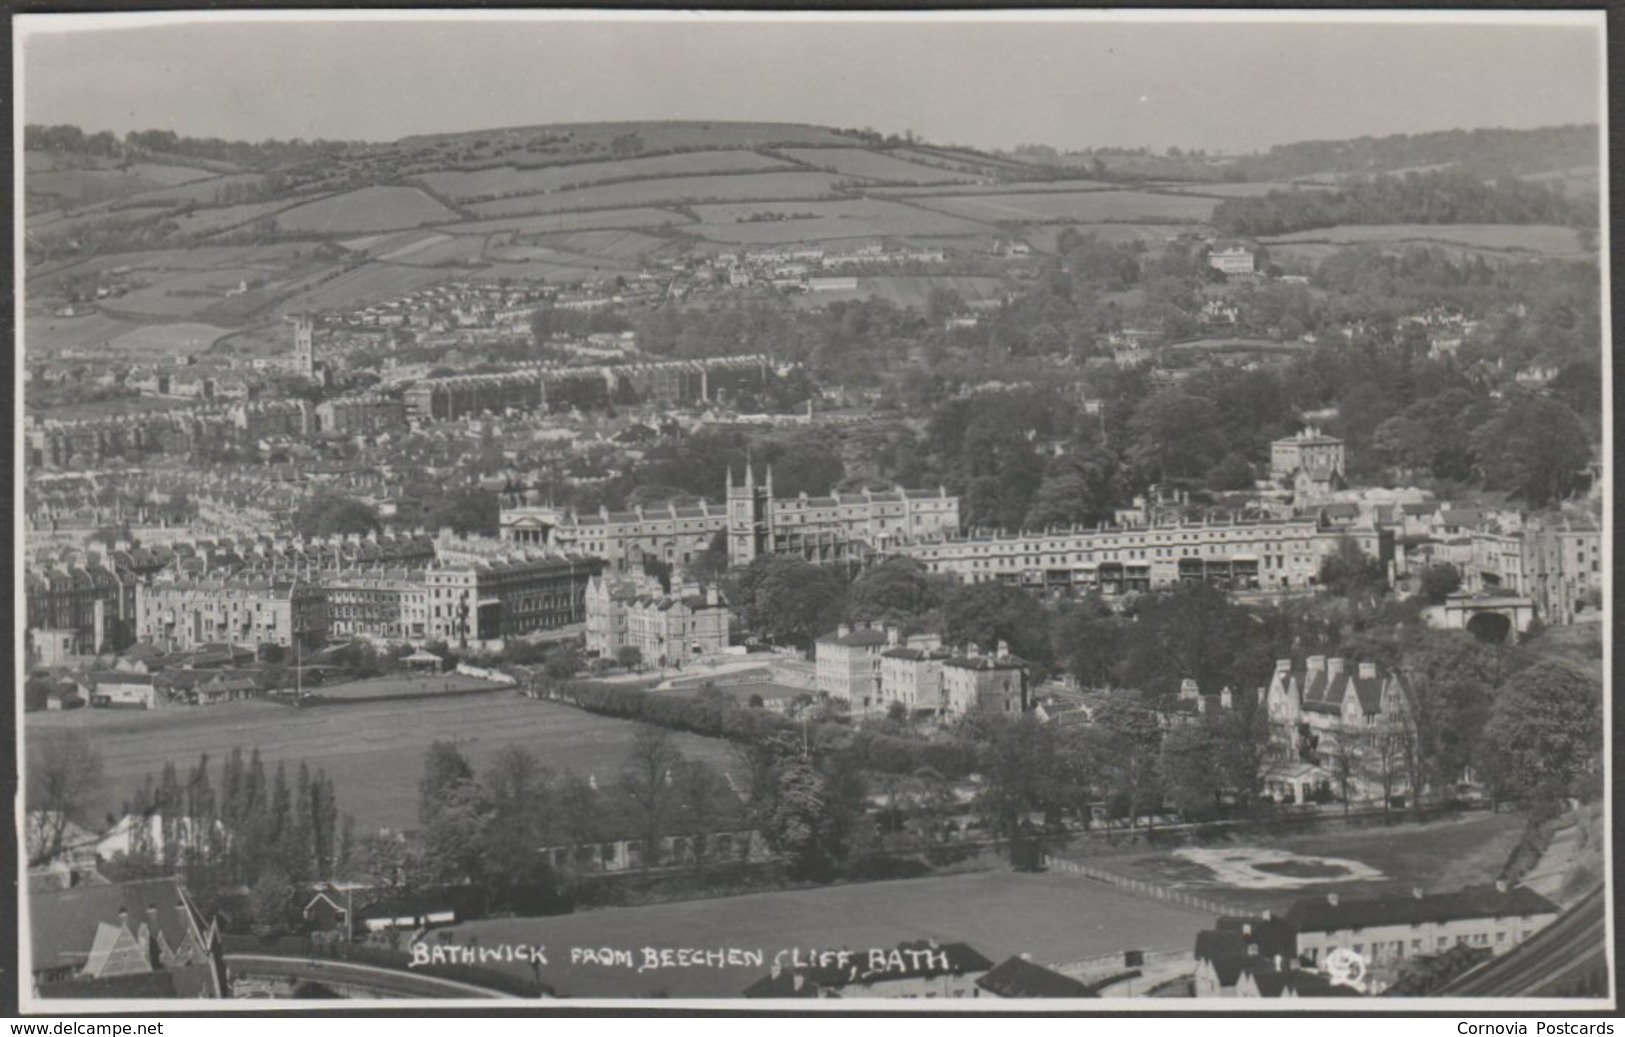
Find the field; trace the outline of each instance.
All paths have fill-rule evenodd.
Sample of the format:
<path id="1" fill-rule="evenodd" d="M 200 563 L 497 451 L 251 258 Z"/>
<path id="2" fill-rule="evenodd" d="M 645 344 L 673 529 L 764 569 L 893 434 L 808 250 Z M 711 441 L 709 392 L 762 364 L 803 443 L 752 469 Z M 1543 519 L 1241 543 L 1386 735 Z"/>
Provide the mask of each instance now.
<path id="1" fill-rule="evenodd" d="M 351 703 L 383 698 L 414 697 L 427 697 L 474 692 L 505 692 L 511 695 L 512 691 L 492 682 L 458 673 L 439 674 L 395 675 L 346 682 L 309 689 L 321 698 Z"/>
<path id="2" fill-rule="evenodd" d="M 634 181 L 542 195 L 531 195 L 472 204 L 467 207 L 481 218 L 575 210 L 603 209 L 717 200 L 780 199 L 813 198 L 831 195 L 840 177 L 824 173 L 795 171 L 778 173 L 749 173 L 733 175 L 681 177 Z"/>
<path id="3" fill-rule="evenodd" d="M 819 169 L 830 169 L 843 176 L 898 183 L 923 184 L 976 180 L 976 175 L 922 165 L 896 158 L 891 155 L 858 148 L 786 148 L 779 152 L 794 160 Z"/>
<path id="4" fill-rule="evenodd" d="M 418 189 L 392 186 L 372 186 L 283 211 L 277 218 L 279 227 L 290 232 L 353 233 L 413 227 L 456 219 L 456 214 Z"/>
<path id="5" fill-rule="evenodd" d="M 47 316 L 42 313 L 29 312 L 24 316 L 23 325 L 25 354 L 32 360 L 47 358 L 63 350 L 77 350 L 101 347 L 111 340 L 138 327 L 134 323 L 114 319 L 98 312 L 70 318 Z"/>
<path id="6" fill-rule="evenodd" d="M 459 272 L 452 268 L 433 268 L 375 263 L 369 263 L 319 284 L 313 284 L 309 291 L 298 293 L 294 303 L 285 307 L 289 313 L 296 309 L 317 311 L 346 309 L 402 296 L 412 291 L 458 276 Z"/>
<path id="7" fill-rule="evenodd" d="M 477 170 L 450 170 L 419 174 L 413 178 L 437 193 L 455 200 L 506 195 L 544 193 L 582 187 L 605 181 L 644 177 L 651 178 L 712 173 L 738 173 L 791 168 L 785 163 L 748 150 L 694 152 L 612 161 L 530 168 L 506 166 Z"/>
<path id="8" fill-rule="evenodd" d="M 957 216 L 880 199 L 862 198 L 827 202 L 794 202 L 770 205 L 745 203 L 695 206 L 702 222 L 687 229 L 712 240 L 745 244 L 764 244 L 885 236 L 953 236 L 995 234 L 995 229 Z M 759 212 L 775 212 L 787 215 L 813 213 L 815 218 L 751 222 L 738 221 Z"/>
<path id="9" fill-rule="evenodd" d="M 1328 189 L 1326 184 L 1297 184 L 1286 182 L 1248 182 L 1235 183 L 1168 184 L 1167 189 L 1190 195 L 1224 198 L 1244 198 L 1265 196 L 1271 192 L 1322 191 Z"/>
<path id="10" fill-rule="evenodd" d="M 1422 824 L 1406 823 L 1388 827 L 1327 825 L 1323 830 L 1291 835 L 1243 838 L 1205 848 L 1193 855 L 1176 850 L 1086 851 L 1080 847 L 1063 855 L 1134 878 L 1152 881 L 1234 905 L 1239 910 L 1285 910 L 1294 900 L 1336 892 L 1347 898 L 1406 893 L 1416 886 L 1434 892 L 1494 881 L 1524 829 L 1524 818 L 1519 814 L 1482 812 L 1462 817 Z M 1190 858 L 1206 856 L 1204 850 L 1234 857 L 1243 870 L 1248 859 L 1289 858 L 1283 863 L 1262 865 L 1266 872 L 1308 880 L 1296 888 L 1266 888 L 1228 880 L 1209 865 Z M 1375 870 L 1377 877 L 1356 878 L 1320 870 L 1319 859 L 1351 862 Z"/>
<path id="11" fill-rule="evenodd" d="M 153 357 L 172 357 L 179 354 L 194 354 L 206 351 L 219 339 L 227 334 L 227 329 L 197 323 L 178 323 L 136 328 L 111 340 L 110 349 L 124 359 L 140 361 Z"/>
<path id="12" fill-rule="evenodd" d="M 888 949 L 905 940 L 963 941 L 995 963 L 1028 952 L 1038 961 L 1059 964 L 1129 949 L 1187 949 L 1210 918 L 1187 909 L 1129 896 L 1097 882 L 1055 874 L 1018 874 L 999 871 L 870 883 L 629 908 L 604 909 L 554 917 L 482 920 L 451 929 L 453 942 L 476 938 L 480 948 L 514 944 L 546 945 L 548 962 L 540 977 L 566 997 L 735 997 L 769 970 L 765 967 L 671 969 L 646 971 L 569 964 L 570 948 L 737 948 L 763 951 L 769 964 L 780 949 Z M 531 979 L 529 965 L 496 966 Z"/>
<path id="13" fill-rule="evenodd" d="M 598 122 L 582 124 L 551 124 L 510 129 L 407 137 L 398 142 L 399 147 L 409 150 L 426 146 L 464 144 L 479 140 L 526 142 L 542 138 L 567 136 L 569 141 L 555 145 L 559 160 L 576 160 L 599 153 L 607 155 L 615 138 L 636 134 L 645 153 L 659 153 L 676 149 L 721 148 L 755 148 L 773 146 L 848 144 L 852 138 L 822 127 L 795 123 L 663 121 L 659 122 Z M 546 162 L 547 152 L 526 154 L 526 163 Z"/>
<path id="14" fill-rule="evenodd" d="M 678 213 L 664 209 L 639 207 L 635 208 L 573 213 L 559 213 L 441 225 L 435 229 L 455 234 L 487 234 L 509 230 L 519 234 L 536 234 L 597 229 L 643 228 L 692 224 L 692 220 Z"/>
<path id="15" fill-rule="evenodd" d="M 1048 193 L 1066 193 L 1122 190 L 1118 185 L 1085 179 L 1066 179 L 1050 181 L 1008 181 L 985 184 L 968 183 L 927 186 L 878 186 L 869 189 L 874 195 L 892 197 L 915 197 L 954 196 L 990 194 L 994 195 Z"/>
<path id="16" fill-rule="evenodd" d="M 1056 224 L 1034 225 L 1022 228 L 1021 235 L 1035 250 L 1047 253 L 1055 252 L 1060 234 L 1071 227 L 1086 235 L 1092 235 L 1101 240 L 1114 243 L 1129 243 L 1142 241 L 1155 245 L 1173 240 L 1188 228 L 1174 224 L 1148 224 L 1110 223 L 1106 224 Z"/>
<path id="17" fill-rule="evenodd" d="M 915 203 L 973 220 L 1023 222 L 1070 220 L 1085 223 L 1116 221 L 1170 220 L 1203 221 L 1209 218 L 1216 204 L 1215 200 L 1172 194 L 1158 194 L 1128 191 L 1090 191 L 1073 193 L 1058 192 L 969 196 L 939 196 L 917 199 Z"/>
<path id="18" fill-rule="evenodd" d="M 922 311 L 926 310 L 932 288 L 941 287 L 955 292 L 968 302 L 999 298 L 1001 283 L 997 278 L 965 276 L 901 276 L 897 277 L 859 277 L 855 291 L 819 291 L 793 296 L 796 305 L 819 306 L 838 301 L 873 297 L 887 300 L 900 307 L 912 306 Z"/>
<path id="19" fill-rule="evenodd" d="M 341 810 L 354 814 L 359 831 L 417 827 L 417 785 L 426 748 L 436 739 L 455 740 L 478 772 L 504 745 L 525 744 L 550 768 L 594 775 L 600 783 L 612 779 L 631 744 L 635 725 L 627 721 L 597 716 L 564 705 L 522 698 L 512 691 L 490 694 L 301 709 L 264 701 L 244 701 L 215 706 L 142 712 L 83 709 L 65 713 L 33 713 L 26 716 L 26 736 L 66 727 L 85 731 L 102 755 L 106 776 L 101 802 L 87 814 L 87 822 L 98 827 L 151 774 L 156 776 L 167 760 L 183 768 L 193 765 L 201 752 L 219 761 L 233 746 L 258 747 L 270 767 L 283 760 L 295 768 L 301 760 L 325 770 L 335 783 Z M 731 757 L 726 743 L 679 733 L 675 741 L 685 754 L 726 765 Z"/>
<path id="20" fill-rule="evenodd" d="M 1528 253 L 1551 257 L 1591 257 L 1595 251 L 1582 248 L 1578 231 L 1572 228 L 1549 225 L 1419 224 L 1395 225 L 1351 225 L 1305 231 L 1262 240 L 1273 252 L 1277 245 L 1330 245 L 1373 244 L 1399 247 L 1415 244 L 1448 245 L 1489 252 Z"/>
<path id="21" fill-rule="evenodd" d="M 31 195 L 56 198 L 72 205 L 125 197 L 205 179 L 213 179 L 214 174 L 192 168 L 137 164 L 128 168 L 39 170 L 25 172 L 25 191 Z"/>

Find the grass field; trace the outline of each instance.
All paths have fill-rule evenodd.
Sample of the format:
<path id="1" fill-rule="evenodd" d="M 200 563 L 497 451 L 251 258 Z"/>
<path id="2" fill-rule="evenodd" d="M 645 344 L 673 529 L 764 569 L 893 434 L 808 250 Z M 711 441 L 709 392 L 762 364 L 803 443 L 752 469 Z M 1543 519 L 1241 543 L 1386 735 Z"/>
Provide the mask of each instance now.
<path id="1" fill-rule="evenodd" d="M 790 171 L 775 173 L 747 173 L 735 175 L 677 177 L 610 184 L 542 195 L 531 195 L 472 204 L 467 207 L 480 218 L 577 210 L 619 208 L 706 201 L 813 198 L 833 194 L 835 184 L 842 177 L 820 172 Z"/>
<path id="2" fill-rule="evenodd" d="M 141 327 L 127 332 L 113 339 L 109 350 L 123 359 L 140 361 L 155 356 L 172 357 L 179 354 L 194 354 L 206 351 L 218 340 L 227 334 L 227 329 L 199 323 L 176 323 Z"/>
<path id="3" fill-rule="evenodd" d="M 660 177 L 715 173 L 738 173 L 791 168 L 788 164 L 750 151 L 731 150 L 683 153 L 622 160 L 531 168 L 508 166 L 469 171 L 449 170 L 420 174 L 413 178 L 437 193 L 455 200 L 513 194 L 552 192 L 588 186 L 608 180 L 622 180 L 634 177 Z"/>
<path id="4" fill-rule="evenodd" d="M 794 160 L 819 169 L 831 169 L 841 175 L 885 182 L 912 184 L 934 184 L 976 180 L 976 175 L 904 161 L 889 154 L 858 148 L 785 148 L 779 152 Z"/>
<path id="5" fill-rule="evenodd" d="M 890 948 L 905 940 L 963 941 L 996 963 L 1016 954 L 1031 953 L 1036 961 L 1059 964 L 1130 949 L 1187 949 L 1211 918 L 1183 908 L 1129 896 L 1097 882 L 1055 874 L 1023 874 L 997 871 L 769 893 L 631 908 L 604 909 L 557 917 L 482 920 L 453 928 L 452 939 L 460 943 L 474 937 L 482 948 L 518 943 L 546 945 L 549 962 L 540 977 L 566 997 L 733 997 L 768 972 L 766 968 L 635 970 L 569 964 L 570 948 L 733 948 L 761 950 L 769 963 L 779 949 L 847 949 Z M 529 965 L 497 966 L 531 979 Z"/>
<path id="6" fill-rule="evenodd" d="M 965 276 L 934 277 L 922 276 L 900 276 L 896 277 L 863 277 L 858 279 L 857 288 L 852 291 L 813 292 L 793 297 L 793 303 L 802 306 L 817 306 L 843 300 L 873 297 L 887 300 L 901 307 L 912 306 L 922 311 L 926 309 L 932 288 L 940 287 L 955 291 L 968 302 L 999 297 L 1001 284 L 997 278 Z"/>
<path id="7" fill-rule="evenodd" d="M 358 703 L 380 698 L 413 697 L 429 697 L 470 692 L 491 692 L 505 689 L 499 684 L 455 672 L 442 674 L 394 675 L 351 681 L 308 689 L 314 694 L 326 699 Z"/>
<path id="8" fill-rule="evenodd" d="M 322 283 L 313 285 L 309 291 L 298 294 L 277 311 L 310 310 L 314 311 L 346 309 L 404 295 L 414 290 L 459 276 L 460 272 L 453 268 L 433 268 L 375 263 L 368 263 Z"/>
<path id="9" fill-rule="evenodd" d="M 838 201 L 703 205 L 694 207 L 703 222 L 687 229 L 711 240 L 748 244 L 774 244 L 790 242 L 885 236 L 958 236 L 994 234 L 994 228 L 945 213 L 881 199 L 861 198 Z M 737 222 L 758 212 L 776 212 L 786 214 L 813 213 L 815 218 L 754 222 Z"/>
<path id="10" fill-rule="evenodd" d="M 693 224 L 692 220 L 679 213 L 670 210 L 646 207 L 574 213 L 560 213 L 473 221 L 440 225 L 436 229 L 455 234 L 485 234 L 508 232 L 527 235 L 599 229 L 632 229 Z"/>
<path id="11" fill-rule="evenodd" d="M 1121 190 L 1120 186 L 1101 181 L 1082 179 L 1067 179 L 1050 181 L 1008 181 L 986 184 L 942 184 L 931 186 L 877 186 L 868 190 L 879 196 L 913 197 L 958 196 L 989 194 L 994 195 L 1052 193 L 1067 193 Z"/>
<path id="12" fill-rule="evenodd" d="M 500 747 L 515 744 L 528 746 L 550 768 L 594 775 L 603 783 L 617 773 L 636 729 L 629 721 L 597 716 L 564 705 L 526 699 L 512 692 L 302 709 L 264 701 L 243 701 L 216 706 L 143 712 L 82 709 L 65 713 L 28 713 L 24 737 L 56 728 L 85 730 L 102 756 L 106 778 L 100 801 L 86 820 L 97 828 L 150 774 L 156 777 L 166 760 L 190 768 L 202 752 L 219 761 L 233 746 L 259 747 L 269 766 L 285 760 L 293 768 L 301 761 L 324 769 L 334 781 L 341 810 L 354 814 L 359 830 L 417 827 L 417 785 L 426 748 L 436 739 L 455 740 L 477 770 L 487 765 Z M 726 742 L 679 734 L 675 741 L 685 754 L 726 765 L 731 758 Z"/>
<path id="13" fill-rule="evenodd" d="M 1280 244 L 1313 244 L 1346 245 L 1367 243 L 1380 245 L 1439 244 L 1494 251 L 1535 253 L 1546 256 L 1592 256 L 1594 251 L 1582 249 L 1578 231 L 1572 228 L 1549 225 L 1417 224 L 1394 225 L 1351 225 L 1305 231 L 1262 240 L 1270 247 Z"/>
<path id="14" fill-rule="evenodd" d="M 1343 826 L 1331 823 L 1319 831 L 1279 836 L 1242 837 L 1214 845 L 1235 850 L 1253 846 L 1284 850 L 1304 856 L 1352 860 L 1376 869 L 1383 877 L 1361 881 L 1314 883 L 1295 890 L 1239 889 L 1218 881 L 1208 867 L 1175 856 L 1172 850 L 1096 850 L 1078 846 L 1062 854 L 1130 877 L 1160 883 L 1234 905 L 1239 910 L 1284 910 L 1297 899 L 1337 892 L 1346 899 L 1407 892 L 1416 886 L 1434 892 L 1494 881 L 1524 830 L 1524 818 L 1519 814 L 1479 812 L 1462 817 L 1420 824 Z"/>
<path id="15" fill-rule="evenodd" d="M 1022 228 L 1020 236 L 1039 252 L 1054 253 L 1060 233 L 1074 226 L 1080 233 L 1094 236 L 1103 241 L 1115 243 L 1129 243 L 1142 241 L 1155 245 L 1173 240 L 1189 228 L 1176 224 L 1055 224 L 1035 225 Z"/>
<path id="16" fill-rule="evenodd" d="M 24 352 L 31 360 L 47 358 L 62 350 L 96 348 L 138 327 L 135 323 L 119 320 L 97 312 L 70 318 L 65 318 L 28 313 L 23 320 Z"/>
<path id="17" fill-rule="evenodd" d="M 1288 182 L 1248 182 L 1238 183 L 1167 184 L 1165 188 L 1185 194 L 1223 198 L 1246 198 L 1263 196 L 1275 191 L 1290 193 L 1296 191 L 1325 191 L 1329 186 L 1322 184 L 1295 184 Z"/>
<path id="18" fill-rule="evenodd" d="M 293 232 L 353 233 L 415 227 L 455 219 L 456 214 L 417 188 L 391 186 L 372 186 L 296 207 L 278 215 L 277 222 L 282 229 Z"/>
<path id="19" fill-rule="evenodd" d="M 600 154 L 607 158 L 615 139 L 635 134 L 647 154 L 682 149 L 716 149 L 852 143 L 852 138 L 823 127 L 796 123 L 663 121 L 657 122 L 605 122 L 549 124 L 500 130 L 414 136 L 401 139 L 396 145 L 406 150 L 441 144 L 464 144 L 478 140 L 529 142 L 552 137 L 553 152 L 527 152 L 525 162 L 533 164 L 547 162 L 550 154 L 562 162 Z"/>
<path id="20" fill-rule="evenodd" d="M 1032 221 L 1073 220 L 1082 223 L 1155 219 L 1201 221 L 1210 218 L 1216 200 L 1181 195 L 1123 191 L 1086 191 L 1073 193 L 1057 192 L 963 196 L 935 196 L 917 199 L 917 203 L 949 214 L 975 220 L 1028 222 Z"/>

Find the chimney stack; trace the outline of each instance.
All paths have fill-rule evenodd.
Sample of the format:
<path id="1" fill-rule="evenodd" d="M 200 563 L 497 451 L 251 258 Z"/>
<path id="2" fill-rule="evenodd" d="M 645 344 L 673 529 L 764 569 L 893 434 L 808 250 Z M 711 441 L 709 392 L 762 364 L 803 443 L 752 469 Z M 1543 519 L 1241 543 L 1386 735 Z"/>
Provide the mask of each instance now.
<path id="1" fill-rule="evenodd" d="M 1285 659 L 1277 659 L 1275 666 L 1275 673 L 1281 675 L 1290 673 L 1292 664 L 1292 660 L 1289 658 Z"/>
<path id="2" fill-rule="evenodd" d="M 1422 888 L 1418 886 L 1419 887 L 1413 887 L 1411 892 L 1414 899 L 1420 900 L 1424 898 L 1425 894 Z"/>
<path id="3" fill-rule="evenodd" d="M 1338 657 L 1334 657 L 1327 660 L 1327 669 L 1328 677 L 1333 678 L 1337 677 L 1343 674 L 1345 670 L 1345 659 Z"/>
<path id="4" fill-rule="evenodd" d="M 851 634 L 852 630 L 851 625 L 844 623 L 837 625 L 837 637 L 843 639 L 847 637 Z"/>
<path id="5" fill-rule="evenodd" d="M 887 637 L 887 646 L 894 647 L 900 643 L 900 628 L 894 625 L 888 625 L 885 629 Z"/>
<path id="6" fill-rule="evenodd" d="M 1259 956 L 1259 946 L 1255 943 L 1248 943 L 1246 946 L 1246 953 L 1249 958 L 1255 958 Z"/>
<path id="7" fill-rule="evenodd" d="M 1234 698 L 1232 689 L 1226 687 L 1221 690 L 1219 698 L 1219 705 L 1221 710 L 1230 710 L 1234 708 Z"/>
<path id="8" fill-rule="evenodd" d="M 1329 892 L 1326 896 L 1327 902 L 1330 906 L 1335 907 L 1339 905 L 1339 895 L 1334 892 Z"/>
<path id="9" fill-rule="evenodd" d="M 1326 657 L 1323 655 L 1316 655 L 1307 657 L 1306 664 L 1306 670 L 1310 673 L 1318 673 L 1326 671 Z"/>
<path id="10" fill-rule="evenodd" d="M 1181 700 L 1194 699 L 1199 698 L 1199 687 L 1196 681 L 1191 678 L 1186 678 L 1181 681 L 1179 696 Z"/>
<path id="11" fill-rule="evenodd" d="M 1274 969 L 1278 972 L 1283 971 L 1283 958 L 1281 954 L 1276 954 L 1273 959 Z"/>
<path id="12" fill-rule="evenodd" d="M 1509 889 L 1508 881 L 1504 878 L 1498 878 L 1495 883 L 1496 889 L 1499 894 L 1506 894 Z"/>
<path id="13" fill-rule="evenodd" d="M 1008 642 L 1004 640 L 999 640 L 996 644 L 996 651 L 998 659 L 1004 659 L 1008 658 L 1010 654 Z"/>
<path id="14" fill-rule="evenodd" d="M 1358 667 L 1358 675 L 1361 680 L 1373 680 L 1377 678 L 1376 665 L 1374 662 L 1361 662 Z"/>

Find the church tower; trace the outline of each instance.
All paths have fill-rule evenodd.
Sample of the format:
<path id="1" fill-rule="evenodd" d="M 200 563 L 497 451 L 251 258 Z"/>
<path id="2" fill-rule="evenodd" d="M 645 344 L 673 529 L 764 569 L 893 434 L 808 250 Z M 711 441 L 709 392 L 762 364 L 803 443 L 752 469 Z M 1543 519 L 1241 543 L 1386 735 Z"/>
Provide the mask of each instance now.
<path id="1" fill-rule="evenodd" d="M 756 485 L 753 466 L 747 462 L 743 485 L 735 483 L 731 466 L 727 472 L 726 493 L 726 512 L 729 565 L 745 565 L 761 554 L 772 553 L 774 541 L 772 481 L 771 465 L 767 469 L 763 485 Z"/>
<path id="2" fill-rule="evenodd" d="M 314 379 L 316 375 L 315 366 L 313 333 L 314 329 L 313 320 L 309 315 L 301 314 L 294 318 L 294 352 L 293 371 L 304 377 Z"/>

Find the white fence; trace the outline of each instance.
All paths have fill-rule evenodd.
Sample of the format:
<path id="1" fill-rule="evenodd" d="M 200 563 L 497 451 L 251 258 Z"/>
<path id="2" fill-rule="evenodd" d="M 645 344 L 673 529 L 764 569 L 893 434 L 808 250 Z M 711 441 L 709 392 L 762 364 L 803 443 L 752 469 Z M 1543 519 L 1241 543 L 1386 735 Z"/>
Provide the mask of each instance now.
<path id="1" fill-rule="evenodd" d="M 1209 899 L 1144 880 L 1133 879 L 1116 873 L 1074 861 L 1046 856 L 1043 861 L 1046 869 L 1057 873 L 1074 875 L 1107 883 L 1132 894 L 1175 904 L 1217 916 L 1232 915 L 1237 911 Z"/>

